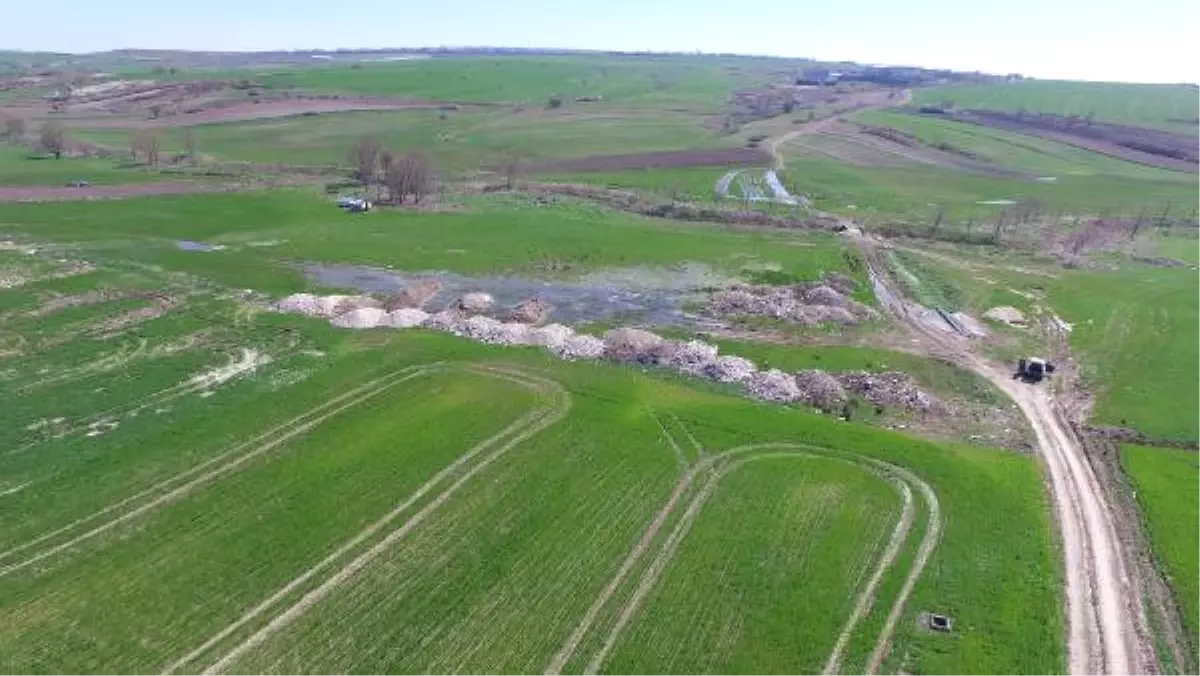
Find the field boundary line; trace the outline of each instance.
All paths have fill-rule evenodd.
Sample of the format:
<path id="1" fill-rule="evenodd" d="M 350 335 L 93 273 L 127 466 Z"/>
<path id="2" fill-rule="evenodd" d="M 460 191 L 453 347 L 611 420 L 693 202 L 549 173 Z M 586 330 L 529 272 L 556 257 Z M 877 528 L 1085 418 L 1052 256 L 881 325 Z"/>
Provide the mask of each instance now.
<path id="1" fill-rule="evenodd" d="M 334 573 L 319 585 L 306 593 L 292 605 L 272 618 L 268 623 L 205 669 L 204 673 L 221 672 L 248 651 L 260 645 L 272 635 L 299 618 L 336 588 L 366 567 L 378 556 L 421 524 L 435 511 L 451 498 L 468 481 L 514 447 L 564 418 L 571 408 L 571 396 L 561 385 L 549 379 L 500 368 L 479 367 L 473 370 L 482 374 L 488 374 L 525 385 L 531 385 L 551 400 L 550 405 L 532 412 L 473 449 L 471 457 L 464 456 L 455 462 L 454 470 L 513 432 L 517 433 L 472 466 L 448 487 L 396 529 Z M 380 529 L 404 510 L 398 508 L 380 520 Z"/>
<path id="2" fill-rule="evenodd" d="M 130 503 L 150 495 L 199 472 L 203 473 L 178 486 L 63 543 L 53 546 L 26 559 L 0 568 L 0 577 L 25 567 L 106 531 L 145 512 L 185 496 L 208 481 L 234 470 L 248 461 L 311 429 L 332 417 L 384 392 L 398 384 L 438 370 L 440 364 L 409 368 L 374 380 L 340 395 L 221 454 L 160 482 L 144 490 L 63 527 L 1 553 L 0 560 L 41 542 L 114 511 Z M 269 437 L 273 438 L 241 455 L 237 453 Z M 228 462 L 206 472 L 202 471 L 223 460 Z M 304 420 L 316 413 L 321 413 L 316 418 Z M 328 410 L 334 404 L 341 404 Z"/>

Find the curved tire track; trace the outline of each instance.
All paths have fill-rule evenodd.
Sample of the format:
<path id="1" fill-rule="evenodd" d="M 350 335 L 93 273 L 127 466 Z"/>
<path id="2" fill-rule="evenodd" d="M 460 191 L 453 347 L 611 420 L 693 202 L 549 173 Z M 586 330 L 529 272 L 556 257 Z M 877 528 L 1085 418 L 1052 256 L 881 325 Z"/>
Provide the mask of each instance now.
<path id="1" fill-rule="evenodd" d="M 0 567 L 0 577 L 21 569 L 103 533 L 122 523 L 182 498 L 213 479 L 234 471 L 250 460 L 313 428 L 332 417 L 376 396 L 401 383 L 443 368 L 440 363 L 406 368 L 375 379 L 341 394 L 220 454 L 82 518 L 0 553 L 0 561 L 62 535 L 95 522 L 99 523 L 61 543 L 50 546 L 20 561 Z M 146 502 L 122 512 L 123 508 L 148 498 Z"/>
<path id="2" fill-rule="evenodd" d="M 880 635 L 871 659 L 871 670 L 876 669 L 890 647 L 892 634 L 915 584 L 939 540 L 942 528 L 940 506 L 936 494 L 923 480 L 903 468 L 872 458 L 799 444 L 771 443 L 733 448 L 723 453 L 705 457 L 686 471 L 643 535 L 546 669 L 546 674 L 559 673 L 574 656 L 581 642 L 631 571 L 643 556 L 699 473 L 713 469 L 716 464 L 744 453 L 756 453 L 712 474 L 694 498 L 647 568 L 637 586 L 623 606 L 603 645 L 590 660 L 583 673 L 597 673 L 647 596 L 671 560 L 694 520 L 723 477 L 746 463 L 765 458 L 783 456 L 805 456 L 839 459 L 853 464 L 860 463 L 870 465 L 881 474 L 899 479 L 898 483 L 907 487 L 901 491 L 904 509 L 891 538 L 868 583 L 859 593 L 854 610 L 844 626 L 825 665 L 825 673 L 835 673 L 840 666 L 841 656 L 858 623 L 872 607 L 881 580 L 894 563 L 913 523 L 910 485 L 918 487 L 926 503 L 929 514 L 928 524 L 917 554 Z"/>
<path id="3" fill-rule="evenodd" d="M 565 417 L 571 406 L 570 396 L 558 383 L 542 377 L 497 367 L 478 367 L 470 370 L 527 386 L 544 395 L 549 401 L 545 407 L 533 411 L 468 451 L 424 484 L 386 515 L 369 526 L 329 556 L 278 590 L 270 597 L 190 653 L 168 667 L 166 673 L 174 671 L 195 660 L 272 607 L 387 526 L 433 488 L 486 452 L 458 478 L 407 520 L 300 597 L 297 601 L 271 618 L 267 623 L 204 669 L 205 674 L 223 672 L 241 657 L 299 618 L 333 591 L 366 567 L 378 556 L 418 527 L 472 478 L 510 450 Z"/>

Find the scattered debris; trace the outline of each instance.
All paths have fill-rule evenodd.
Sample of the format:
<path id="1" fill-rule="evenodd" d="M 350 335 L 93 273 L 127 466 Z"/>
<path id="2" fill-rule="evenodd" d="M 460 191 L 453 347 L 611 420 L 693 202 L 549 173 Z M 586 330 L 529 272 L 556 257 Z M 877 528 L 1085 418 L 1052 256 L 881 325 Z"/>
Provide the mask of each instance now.
<path id="1" fill-rule="evenodd" d="M 717 359 L 718 347 L 696 340 L 685 342 L 668 341 L 669 349 L 665 351 L 665 355 L 661 363 L 668 367 L 687 374 L 704 376 L 709 368 Z"/>
<path id="2" fill-rule="evenodd" d="M 938 405 L 937 399 L 920 389 L 916 382 L 906 372 L 888 372 L 874 373 L 863 371 L 840 372 L 834 376 L 847 391 L 859 396 L 877 406 L 883 408 L 901 408 L 922 412 L 933 411 Z"/>
<path id="3" fill-rule="evenodd" d="M 429 313 L 416 308 L 400 308 L 389 312 L 386 318 L 379 325 L 388 326 L 396 328 L 408 328 L 420 326 L 429 318 Z"/>
<path id="4" fill-rule="evenodd" d="M 604 356 L 609 359 L 618 362 L 652 365 L 658 362 L 660 355 L 659 348 L 663 346 L 664 340 L 657 335 L 644 330 L 629 328 L 620 328 L 608 331 L 604 337 L 605 348 Z"/>
<path id="5" fill-rule="evenodd" d="M 1010 306 L 999 306 L 990 309 L 982 315 L 986 318 L 998 322 L 1013 326 L 1026 326 L 1026 318 L 1019 310 Z"/>
<path id="6" fill-rule="evenodd" d="M 795 374 L 796 384 L 800 392 L 800 400 L 814 407 L 826 412 L 833 412 L 845 404 L 848 399 L 848 395 L 842 384 L 832 374 L 819 370 L 803 370 Z"/>
<path id="7" fill-rule="evenodd" d="M 551 348 L 559 347 L 574 334 L 574 330 L 569 327 L 559 324 L 550 324 L 545 326 L 531 330 L 531 344 L 544 347 Z"/>
<path id="8" fill-rule="evenodd" d="M 200 389 L 209 389 L 222 384 L 234 378 L 250 373 L 271 361 L 270 356 L 252 348 L 243 348 L 240 357 L 221 367 L 194 376 L 188 380 L 187 384 Z"/>
<path id="9" fill-rule="evenodd" d="M 781 403 L 790 403 L 801 399 L 801 393 L 796 383 L 795 377 L 778 369 L 772 369 L 767 371 L 751 374 L 743 383 L 745 392 L 753 398 Z"/>
<path id="10" fill-rule="evenodd" d="M 456 309 L 469 314 L 480 314 L 488 311 L 494 304 L 494 299 L 490 294 L 479 292 L 472 292 L 464 295 L 455 302 L 453 306 Z"/>
<path id="11" fill-rule="evenodd" d="M 550 304 L 543 300 L 535 297 L 523 301 L 516 305 L 513 309 L 510 316 L 512 321 L 533 325 L 540 324 L 546 321 L 549 317 L 553 309 Z"/>
<path id="12" fill-rule="evenodd" d="M 853 325 L 877 316 L 874 310 L 848 297 L 831 286 L 823 283 L 803 283 L 789 286 L 742 285 L 714 293 L 708 305 L 709 312 L 717 317 L 738 316 L 763 316 L 808 326 L 830 323 Z"/>
<path id="13" fill-rule="evenodd" d="M 705 367 L 704 375 L 713 380 L 726 383 L 741 382 L 752 376 L 758 371 L 752 361 L 737 356 L 726 355 L 718 357 Z"/>
<path id="14" fill-rule="evenodd" d="M 115 429 L 119 426 L 119 422 L 112 420 L 101 420 L 89 424 L 85 436 L 90 437 L 99 436 Z"/>
<path id="15" fill-rule="evenodd" d="M 421 308 L 441 290 L 442 285 L 439 281 L 431 279 L 423 279 L 411 283 L 398 293 L 391 297 L 385 302 L 384 307 L 390 311 L 405 308 Z"/>
<path id="16" fill-rule="evenodd" d="M 591 360 L 598 359 L 605 354 L 606 342 L 596 337 L 585 334 L 575 334 L 559 344 L 550 348 L 551 352 L 562 359 L 571 360 L 587 359 Z"/>
<path id="17" fill-rule="evenodd" d="M 374 328 L 385 324 L 389 315 L 382 308 L 368 307 L 362 307 L 350 311 L 333 318 L 331 322 L 334 326 L 342 328 L 363 329 Z"/>

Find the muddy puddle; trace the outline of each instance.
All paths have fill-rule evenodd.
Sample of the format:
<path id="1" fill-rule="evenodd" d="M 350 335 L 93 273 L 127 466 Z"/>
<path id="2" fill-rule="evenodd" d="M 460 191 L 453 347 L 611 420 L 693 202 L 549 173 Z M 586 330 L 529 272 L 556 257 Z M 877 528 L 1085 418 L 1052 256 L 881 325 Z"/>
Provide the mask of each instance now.
<path id="1" fill-rule="evenodd" d="M 714 321 L 684 310 L 690 305 L 707 300 L 706 291 L 741 281 L 702 265 L 690 265 L 668 268 L 621 268 L 594 272 L 573 280 L 543 280 L 501 275 L 471 276 L 448 272 L 409 272 L 357 266 L 312 264 L 302 268 L 312 282 L 328 287 L 354 289 L 362 292 L 385 295 L 395 293 L 409 284 L 425 280 L 437 280 L 443 287 L 427 305 L 427 309 L 440 309 L 465 293 L 481 291 L 496 297 L 497 313 L 528 298 L 539 297 L 554 306 L 550 321 L 575 325 L 619 319 L 626 324 L 712 326 Z"/>

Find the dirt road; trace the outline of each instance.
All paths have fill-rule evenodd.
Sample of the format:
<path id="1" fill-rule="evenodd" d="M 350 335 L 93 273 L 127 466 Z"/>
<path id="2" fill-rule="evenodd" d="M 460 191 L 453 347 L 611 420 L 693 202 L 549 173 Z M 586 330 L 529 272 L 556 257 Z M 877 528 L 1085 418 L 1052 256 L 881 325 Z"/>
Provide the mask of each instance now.
<path id="1" fill-rule="evenodd" d="M 951 359 L 990 381 L 1016 403 L 1034 430 L 1052 490 L 1065 560 L 1068 667 L 1071 674 L 1097 673 L 1118 674 L 1157 672 L 1157 664 L 1153 644 L 1130 566 L 1102 485 L 1094 472 L 1063 409 L 1046 386 L 1029 385 L 1013 380 L 1006 369 L 974 353 L 964 338 L 924 325 L 888 278 L 876 252 L 877 243 L 866 236 L 855 236 L 855 241 L 866 256 L 876 292 L 885 308 L 907 327 L 931 355 Z"/>
<path id="2" fill-rule="evenodd" d="M 780 150 L 781 146 L 800 136 L 827 132 L 839 125 L 839 117 L 846 112 L 874 109 L 888 108 L 907 104 L 911 99 L 911 91 L 903 90 L 897 97 L 889 98 L 891 92 L 887 90 L 875 90 L 861 93 L 853 97 L 846 97 L 853 102 L 846 110 L 833 114 L 828 117 L 801 125 L 799 128 L 771 139 L 766 147 L 774 160 L 773 169 L 777 171 L 785 168 L 785 160 Z"/>

